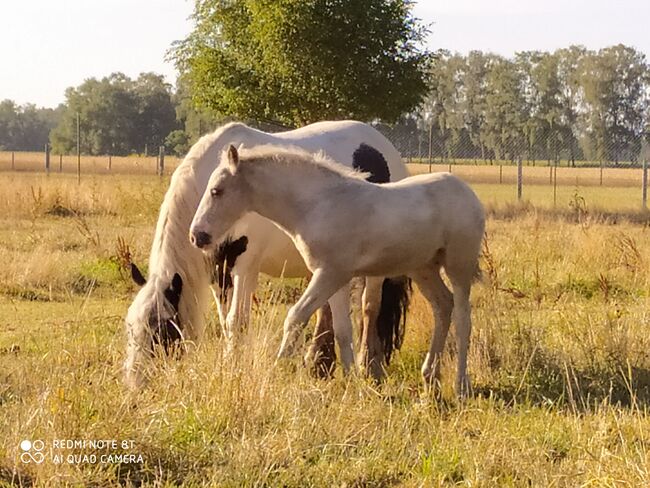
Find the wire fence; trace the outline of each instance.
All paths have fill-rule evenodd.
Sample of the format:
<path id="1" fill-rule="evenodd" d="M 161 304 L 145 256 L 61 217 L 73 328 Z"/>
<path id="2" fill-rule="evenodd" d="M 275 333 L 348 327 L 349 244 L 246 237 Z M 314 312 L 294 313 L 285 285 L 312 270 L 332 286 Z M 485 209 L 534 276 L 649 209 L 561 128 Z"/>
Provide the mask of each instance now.
<path id="1" fill-rule="evenodd" d="M 377 126 L 400 151 L 412 174 L 442 171 L 448 171 L 472 184 L 499 185 L 492 193 L 506 194 L 508 201 L 535 201 L 535 196 L 544 195 L 543 202 L 563 205 L 587 188 L 619 189 L 619 193 L 608 196 L 613 206 L 629 208 L 647 208 L 647 168 L 650 152 L 646 139 L 640 138 L 632 144 L 609 153 L 629 156 L 624 160 L 593 160 L 586 157 L 584 151 L 571 154 L 570 148 L 558 145 L 552 152 L 517 150 L 506 151 L 508 158 L 497 158 L 493 150 L 487 151 L 465 141 L 465 145 L 437 139 L 425 130 L 407 131 L 402 127 Z M 166 155 L 162 146 L 155 155 L 114 156 L 110 155 L 97 156 L 52 154 L 47 145 L 42 152 L 0 152 L 0 171 L 37 172 L 48 174 L 107 175 L 111 174 L 134 175 L 170 175 L 180 162 L 179 158 Z M 604 194 L 593 194 L 592 201 L 598 205 Z M 482 196 L 489 200 L 491 193 Z"/>

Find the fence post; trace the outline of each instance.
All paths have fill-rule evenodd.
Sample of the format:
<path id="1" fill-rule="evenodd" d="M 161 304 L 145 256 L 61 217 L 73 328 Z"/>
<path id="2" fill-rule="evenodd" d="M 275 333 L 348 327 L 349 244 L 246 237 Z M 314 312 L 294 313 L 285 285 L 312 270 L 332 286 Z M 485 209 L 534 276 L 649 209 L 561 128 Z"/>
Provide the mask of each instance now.
<path id="1" fill-rule="evenodd" d="M 642 187 L 642 205 L 644 209 L 647 209 L 647 195 L 648 173 L 648 162 L 647 157 L 643 159 L 643 164 Z"/>
<path id="2" fill-rule="evenodd" d="M 45 169 L 48 176 L 49 176 L 50 170 L 50 150 L 49 145 L 47 142 L 44 147 L 45 155 Z"/>
<path id="3" fill-rule="evenodd" d="M 501 163 L 499 166 L 499 183 L 502 184 L 503 182 L 503 166 Z"/>
<path id="4" fill-rule="evenodd" d="M 12 151 L 11 165 L 12 171 L 15 170 L 15 153 Z"/>
<path id="5" fill-rule="evenodd" d="M 557 161 L 556 159 L 554 166 L 553 187 L 553 206 L 556 207 L 557 197 Z"/>
<path id="6" fill-rule="evenodd" d="M 60 154 L 59 157 L 59 173 L 62 173 L 62 154 Z"/>
<path id="7" fill-rule="evenodd" d="M 112 155 L 109 155 L 108 158 L 108 171 L 110 172 L 112 168 Z"/>
<path id="8" fill-rule="evenodd" d="M 81 169 L 80 146 L 80 115 L 77 111 L 76 118 L 77 143 L 77 174 L 78 184 L 80 184 L 81 178 Z"/>
<path id="9" fill-rule="evenodd" d="M 159 176 L 163 177 L 164 171 L 164 166 L 165 150 L 164 146 L 160 146 L 159 149 L 159 167 L 158 165 Z"/>
<path id="10" fill-rule="evenodd" d="M 432 123 L 430 123 L 429 128 L 428 149 L 428 153 L 429 173 L 433 172 L 432 171 Z"/>
<path id="11" fill-rule="evenodd" d="M 518 201 L 521 201 L 522 197 L 523 175 L 523 169 L 522 160 L 520 156 L 517 161 L 517 197 Z"/>
<path id="12" fill-rule="evenodd" d="M 600 186 L 603 186 L 603 162 L 601 159 L 600 164 Z"/>

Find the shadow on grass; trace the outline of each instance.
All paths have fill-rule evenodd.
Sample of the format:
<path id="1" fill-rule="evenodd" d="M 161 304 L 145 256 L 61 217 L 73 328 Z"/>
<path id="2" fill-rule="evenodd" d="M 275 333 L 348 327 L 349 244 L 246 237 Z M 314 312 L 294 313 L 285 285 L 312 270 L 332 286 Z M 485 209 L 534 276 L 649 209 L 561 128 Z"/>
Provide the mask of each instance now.
<path id="1" fill-rule="evenodd" d="M 630 367 L 614 364 L 597 367 L 580 369 L 568 364 L 547 361 L 542 364 L 531 364 L 527 372 L 507 373 L 502 374 L 507 378 L 495 385 L 477 385 L 474 392 L 476 396 L 491 397 L 509 403 L 526 403 L 536 405 L 554 405 L 560 407 L 568 407 L 576 411 L 591 411 L 604 402 L 620 407 L 644 409 L 650 407 L 650 369 L 638 367 Z M 525 377 L 517 385 L 511 379 Z"/>

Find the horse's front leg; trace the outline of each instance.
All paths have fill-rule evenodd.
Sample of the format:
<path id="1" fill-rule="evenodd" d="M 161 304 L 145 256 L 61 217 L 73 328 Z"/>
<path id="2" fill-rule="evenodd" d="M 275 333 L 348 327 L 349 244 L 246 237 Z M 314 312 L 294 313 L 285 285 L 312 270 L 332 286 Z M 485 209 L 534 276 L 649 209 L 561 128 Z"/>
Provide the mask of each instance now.
<path id="1" fill-rule="evenodd" d="M 258 283 L 259 268 L 254 266 L 241 273 L 235 273 L 233 279 L 233 289 L 232 298 L 226 321 L 226 329 L 228 345 L 231 349 L 238 341 L 238 337 L 241 331 L 248 325 L 252 306 L 252 298 Z"/>
<path id="2" fill-rule="evenodd" d="M 292 306 L 288 313 L 284 323 L 282 343 L 278 354 L 278 358 L 289 357 L 293 354 L 298 340 L 311 315 L 319 308 L 325 304 L 330 297 L 350 280 L 350 276 L 344 275 L 338 273 L 330 272 L 321 268 L 316 270 L 308 286 L 296 304 Z"/>

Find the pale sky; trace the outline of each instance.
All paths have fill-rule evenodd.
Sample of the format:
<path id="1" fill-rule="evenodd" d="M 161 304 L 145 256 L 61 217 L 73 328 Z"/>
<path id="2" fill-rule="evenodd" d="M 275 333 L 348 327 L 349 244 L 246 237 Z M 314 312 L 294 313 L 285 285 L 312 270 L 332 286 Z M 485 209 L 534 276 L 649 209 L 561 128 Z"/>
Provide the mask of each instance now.
<path id="1" fill-rule="evenodd" d="M 183 39 L 192 27 L 188 19 L 195 2 L 187 0 L 0 0 L 0 100 L 8 98 L 21 104 L 31 102 L 41 106 L 53 107 L 64 101 L 64 92 L 67 87 L 80 85 L 86 78 L 105 76 L 117 70 L 135 78 L 140 72 L 153 71 L 164 74 L 172 84 L 176 79 L 174 67 L 163 59 L 173 40 Z M 632 46 L 650 56 L 650 0 L 425 0 L 416 2 L 415 15 L 432 26 L 428 44 L 431 49 L 443 48 L 464 53 L 474 49 L 489 51 L 509 56 L 520 50 L 552 50 L 574 44 L 581 44 L 593 50 L 620 43 Z"/>

